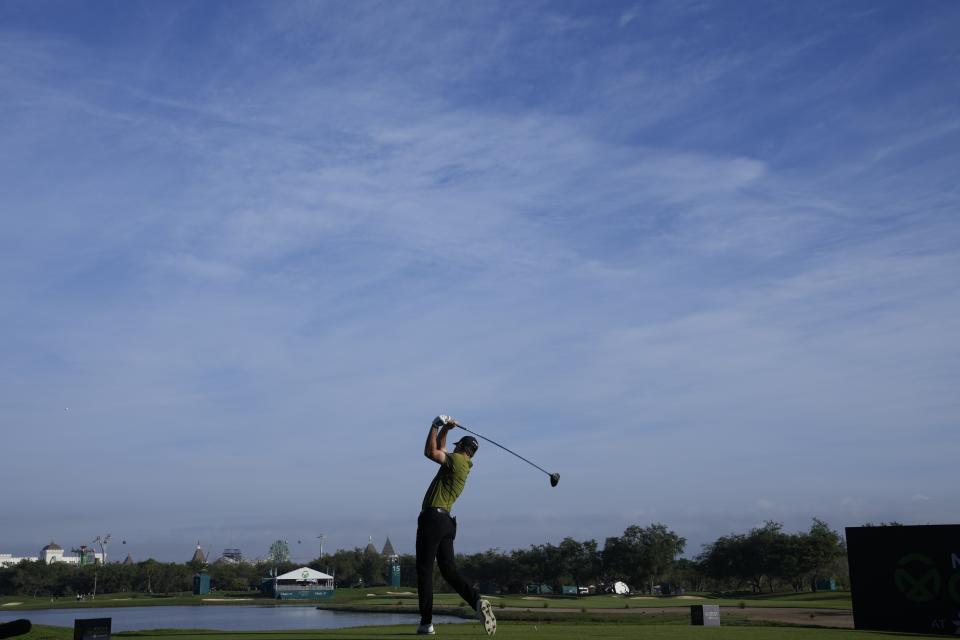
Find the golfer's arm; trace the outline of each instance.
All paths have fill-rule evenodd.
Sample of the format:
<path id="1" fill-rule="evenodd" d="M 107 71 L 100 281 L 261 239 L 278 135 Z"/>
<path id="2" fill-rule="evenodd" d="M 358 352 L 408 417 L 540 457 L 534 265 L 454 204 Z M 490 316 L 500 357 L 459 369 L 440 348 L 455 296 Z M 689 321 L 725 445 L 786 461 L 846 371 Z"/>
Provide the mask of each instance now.
<path id="1" fill-rule="evenodd" d="M 428 432 L 424 452 L 424 456 L 440 464 L 445 461 L 446 455 L 445 451 L 447 430 L 442 428 L 439 433 L 431 426 Z"/>

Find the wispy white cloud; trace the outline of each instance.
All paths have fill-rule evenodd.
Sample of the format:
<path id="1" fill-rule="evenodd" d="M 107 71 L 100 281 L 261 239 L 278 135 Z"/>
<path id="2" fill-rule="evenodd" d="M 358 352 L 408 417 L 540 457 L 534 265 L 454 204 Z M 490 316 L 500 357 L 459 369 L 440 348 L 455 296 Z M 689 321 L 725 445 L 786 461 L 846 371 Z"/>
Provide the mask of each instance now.
<path id="1" fill-rule="evenodd" d="M 621 14 L 618 23 L 618 24 L 621 29 L 636 19 L 640 13 L 640 5 L 633 5 Z"/>
<path id="2" fill-rule="evenodd" d="M 235 280 L 245 275 L 242 270 L 232 265 L 199 259 L 193 256 L 185 255 L 172 255 L 161 258 L 156 262 L 159 268 L 171 270 L 187 276 L 215 280 Z"/>

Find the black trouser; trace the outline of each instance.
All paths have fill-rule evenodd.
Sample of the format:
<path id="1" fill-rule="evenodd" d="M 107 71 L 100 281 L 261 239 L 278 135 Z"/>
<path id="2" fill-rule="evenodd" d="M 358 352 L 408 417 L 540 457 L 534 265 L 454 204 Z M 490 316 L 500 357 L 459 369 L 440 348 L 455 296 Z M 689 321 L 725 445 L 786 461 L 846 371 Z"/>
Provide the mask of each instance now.
<path id="1" fill-rule="evenodd" d="M 479 594 L 456 570 L 453 545 L 457 527 L 456 520 L 447 513 L 432 508 L 423 510 L 418 517 L 418 526 L 416 540 L 416 562 L 419 608 L 423 625 L 432 624 L 433 592 L 433 567 L 435 559 L 444 579 L 463 599 L 471 607 L 475 607 Z"/>

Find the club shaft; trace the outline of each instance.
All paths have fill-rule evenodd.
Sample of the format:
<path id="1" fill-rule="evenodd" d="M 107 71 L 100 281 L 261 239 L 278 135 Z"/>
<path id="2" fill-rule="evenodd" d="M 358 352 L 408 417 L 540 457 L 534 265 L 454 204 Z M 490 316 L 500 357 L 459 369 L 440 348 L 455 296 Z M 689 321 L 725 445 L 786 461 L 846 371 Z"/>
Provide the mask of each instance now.
<path id="1" fill-rule="evenodd" d="M 502 449 L 526 462 L 551 477 L 551 474 L 543 468 L 495 441 L 468 428 L 460 425 L 460 428 Z"/>

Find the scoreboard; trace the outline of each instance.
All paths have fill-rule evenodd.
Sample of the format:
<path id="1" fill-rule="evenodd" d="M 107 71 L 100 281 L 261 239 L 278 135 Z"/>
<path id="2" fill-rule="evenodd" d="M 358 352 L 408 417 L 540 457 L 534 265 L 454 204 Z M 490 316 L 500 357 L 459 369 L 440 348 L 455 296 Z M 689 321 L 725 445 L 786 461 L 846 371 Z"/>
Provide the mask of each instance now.
<path id="1" fill-rule="evenodd" d="M 960 635 L 960 525 L 849 527 L 846 531 L 855 629 L 931 634 Z"/>

